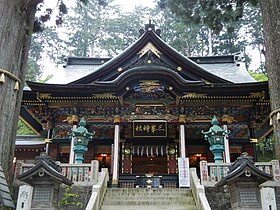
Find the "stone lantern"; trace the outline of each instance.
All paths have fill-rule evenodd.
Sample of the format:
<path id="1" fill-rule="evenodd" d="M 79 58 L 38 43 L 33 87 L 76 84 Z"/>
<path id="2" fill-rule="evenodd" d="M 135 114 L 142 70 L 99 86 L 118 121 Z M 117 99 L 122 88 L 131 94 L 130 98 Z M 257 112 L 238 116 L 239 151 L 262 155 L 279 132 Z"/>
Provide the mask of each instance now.
<path id="1" fill-rule="evenodd" d="M 270 194 L 266 193 L 267 188 L 262 190 L 265 191 L 261 194 L 259 188 L 261 184 L 267 181 L 272 180 L 272 176 L 264 172 L 257 168 L 254 164 L 253 157 L 249 156 L 248 153 L 244 152 L 241 157 L 237 158 L 237 161 L 232 164 L 229 171 L 228 175 L 215 184 L 215 187 L 222 187 L 226 184 L 229 188 L 231 207 L 232 210 L 259 210 L 263 209 L 276 210 L 275 196 L 271 196 L 271 192 L 272 191 L 268 191 Z"/>
<path id="2" fill-rule="evenodd" d="M 210 150 L 214 155 L 215 164 L 216 163 L 222 163 L 223 161 L 223 156 L 222 156 L 225 149 L 224 146 L 224 136 L 230 133 L 231 132 L 222 129 L 219 125 L 219 123 L 216 117 L 214 116 L 211 122 L 212 126 L 213 125 L 209 130 L 210 131 L 204 132 L 202 131 L 203 134 L 206 141 L 207 140 L 210 144 Z"/>
<path id="3" fill-rule="evenodd" d="M 84 117 L 80 120 L 79 124 L 79 128 L 75 129 L 77 130 L 72 130 L 72 135 L 74 139 L 74 148 L 73 148 L 75 155 L 75 163 L 79 164 L 83 163 L 84 158 L 84 154 L 86 153 L 88 149 L 87 146 L 89 141 L 92 140 L 92 136 L 93 136 L 95 132 L 93 133 L 87 132 L 89 131 L 85 128 L 86 124 Z"/>
<path id="4" fill-rule="evenodd" d="M 54 210 L 58 209 L 58 205 L 59 197 L 60 186 L 63 184 L 70 186 L 74 183 L 70 180 L 61 173 L 61 169 L 58 163 L 52 160 L 50 156 L 46 155 L 48 154 L 44 152 L 35 158 L 35 166 L 18 176 L 17 179 L 24 182 L 30 184 L 20 186 L 19 192 L 18 196 L 17 209 L 24 210 Z"/>

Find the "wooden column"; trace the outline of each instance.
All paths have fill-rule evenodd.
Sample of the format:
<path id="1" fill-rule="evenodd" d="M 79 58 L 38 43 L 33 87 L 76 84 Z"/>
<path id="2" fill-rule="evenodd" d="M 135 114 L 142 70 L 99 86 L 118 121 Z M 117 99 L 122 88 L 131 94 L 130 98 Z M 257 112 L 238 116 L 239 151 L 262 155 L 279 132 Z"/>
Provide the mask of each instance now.
<path id="1" fill-rule="evenodd" d="M 73 151 L 74 147 L 74 137 L 71 137 L 70 153 L 69 160 L 69 164 L 74 164 L 75 154 L 74 153 L 74 149 Z M 77 129 L 77 125 L 73 125 L 72 131 L 73 129 L 73 131 Z"/>
<path id="2" fill-rule="evenodd" d="M 229 137 L 227 133 L 224 137 L 224 141 L 225 153 L 225 158 L 224 156 L 225 160 L 224 159 L 225 163 L 230 163 L 230 156 L 229 141 Z M 223 129 L 226 131 L 228 131 L 227 125 L 223 125 Z"/>
<path id="3" fill-rule="evenodd" d="M 119 160 L 119 155 L 120 137 L 120 124 L 119 126 L 120 121 L 120 117 L 119 115 L 115 115 L 114 118 L 115 127 L 114 130 L 114 153 L 113 168 L 112 183 L 112 187 L 117 187 L 118 185 L 118 178 Z"/>
<path id="4" fill-rule="evenodd" d="M 122 146 L 122 173 L 125 174 L 131 174 L 132 172 L 132 144 L 130 143 L 123 143 Z"/>
<path id="5" fill-rule="evenodd" d="M 47 138 L 45 140 L 46 144 L 45 147 L 45 151 L 48 156 L 49 153 L 49 145 L 51 141 L 52 137 L 51 136 L 51 128 L 48 128 Z"/>
<path id="6" fill-rule="evenodd" d="M 186 121 L 185 117 L 187 116 L 183 115 L 179 115 L 180 131 L 180 136 L 179 134 L 180 138 L 179 136 L 180 140 L 180 156 L 181 158 L 185 158 L 186 157 L 185 136 L 185 125 L 184 125 Z"/>

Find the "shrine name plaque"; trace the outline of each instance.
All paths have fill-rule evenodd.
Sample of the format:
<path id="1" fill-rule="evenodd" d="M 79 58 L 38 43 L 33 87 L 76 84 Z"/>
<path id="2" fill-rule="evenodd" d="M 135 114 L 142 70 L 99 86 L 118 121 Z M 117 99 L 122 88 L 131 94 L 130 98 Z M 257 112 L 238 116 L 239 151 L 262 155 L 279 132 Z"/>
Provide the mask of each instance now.
<path id="1" fill-rule="evenodd" d="M 167 121 L 165 120 L 134 120 L 133 123 L 133 137 L 167 137 Z"/>

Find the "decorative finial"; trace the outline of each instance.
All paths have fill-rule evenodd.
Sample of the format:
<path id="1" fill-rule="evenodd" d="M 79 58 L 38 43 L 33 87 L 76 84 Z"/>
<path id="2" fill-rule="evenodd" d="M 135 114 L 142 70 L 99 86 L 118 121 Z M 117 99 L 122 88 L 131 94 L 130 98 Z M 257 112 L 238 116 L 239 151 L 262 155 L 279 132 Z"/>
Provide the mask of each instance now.
<path id="1" fill-rule="evenodd" d="M 145 24 L 145 29 L 140 29 L 139 31 L 140 35 L 139 37 L 143 35 L 145 32 L 146 31 L 154 31 L 159 37 L 161 33 L 161 30 L 160 29 L 156 29 L 155 31 L 155 24 L 152 23 L 152 16 L 148 16 L 148 17 L 147 19 L 146 16 L 147 17 L 146 15 L 145 17 L 146 20 L 148 19 L 148 24 Z"/>
<path id="2" fill-rule="evenodd" d="M 85 127 L 86 126 L 86 122 L 84 117 L 82 117 L 79 123 L 79 126 L 81 126 Z"/>
<path id="3" fill-rule="evenodd" d="M 217 119 L 215 115 L 212 119 L 211 124 L 214 125 L 219 125 L 219 121 Z"/>

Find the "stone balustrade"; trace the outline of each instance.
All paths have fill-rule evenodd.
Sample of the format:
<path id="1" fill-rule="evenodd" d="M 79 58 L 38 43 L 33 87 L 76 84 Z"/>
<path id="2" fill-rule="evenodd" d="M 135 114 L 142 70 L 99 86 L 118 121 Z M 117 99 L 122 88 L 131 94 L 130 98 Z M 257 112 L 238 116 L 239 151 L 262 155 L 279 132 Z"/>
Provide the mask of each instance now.
<path id="1" fill-rule="evenodd" d="M 67 164 L 63 163 L 59 165 L 61 169 L 61 173 L 73 182 L 97 182 L 98 176 L 98 170 L 99 164 L 98 166 L 98 161 L 92 159 L 91 163 L 77 164 Z M 26 163 L 22 162 L 24 161 L 17 161 L 15 171 L 15 178 L 19 175 L 31 169 L 36 164 Z"/>
<path id="2" fill-rule="evenodd" d="M 191 168 L 190 171 L 190 179 L 192 192 L 197 206 L 198 206 L 198 209 L 203 210 L 211 210 L 211 208 L 206 197 L 205 193 L 205 189 L 203 185 L 201 185 L 197 176 L 196 168 Z"/>
<path id="3" fill-rule="evenodd" d="M 101 172 L 96 184 L 92 186 L 92 194 L 89 200 L 85 210 L 99 210 L 103 199 L 107 189 L 107 184 L 109 180 L 108 169 L 104 168 Z"/>
<path id="4" fill-rule="evenodd" d="M 205 186 L 213 186 L 224 177 L 228 175 L 229 167 L 232 165 L 229 163 L 209 163 L 206 161 L 200 161 L 200 171 L 201 183 Z M 280 181 L 280 172 L 279 161 L 277 160 L 273 160 L 269 162 L 255 162 L 255 166 L 256 166 L 261 170 L 273 176 L 273 180 L 276 181 Z"/>

